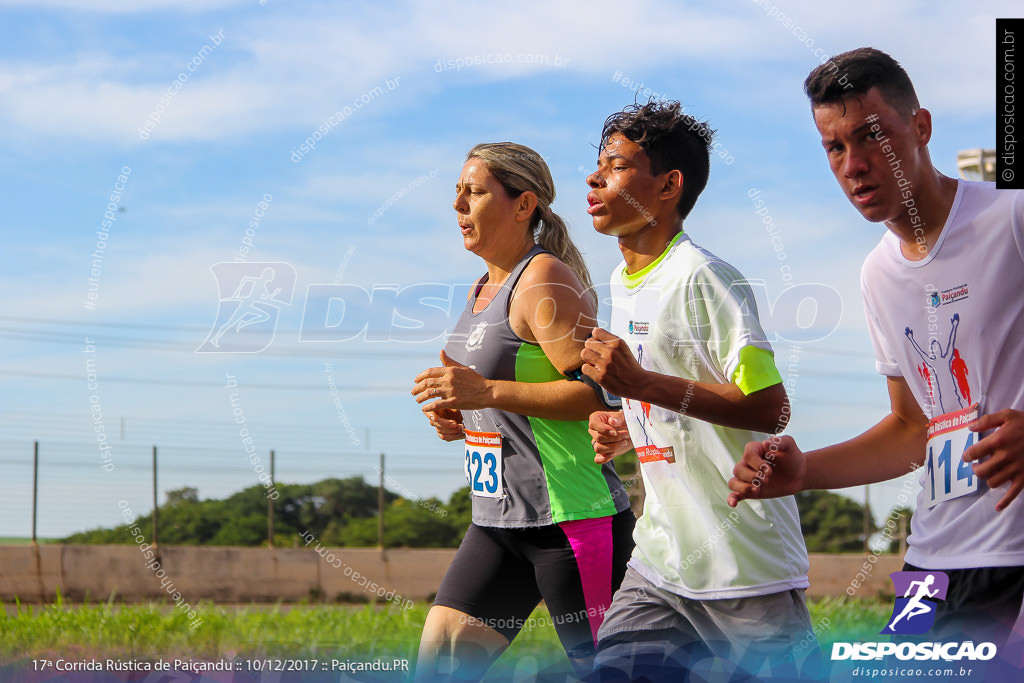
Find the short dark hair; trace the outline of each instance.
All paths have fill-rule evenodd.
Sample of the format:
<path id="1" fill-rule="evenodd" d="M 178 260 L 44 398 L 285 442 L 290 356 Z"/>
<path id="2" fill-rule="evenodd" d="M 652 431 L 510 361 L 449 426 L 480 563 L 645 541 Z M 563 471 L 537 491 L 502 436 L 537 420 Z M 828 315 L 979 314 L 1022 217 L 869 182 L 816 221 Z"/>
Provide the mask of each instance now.
<path id="1" fill-rule="evenodd" d="M 903 67 L 889 55 L 875 48 L 863 47 L 837 55 L 811 71 L 804 83 L 804 90 L 811 102 L 812 108 L 841 101 L 849 96 L 866 94 L 872 87 L 877 87 L 887 103 L 894 108 L 905 118 L 909 118 L 920 106 L 913 84 Z"/>
<path id="2" fill-rule="evenodd" d="M 641 147 L 649 159 L 651 173 L 656 175 L 671 170 L 679 170 L 683 177 L 683 190 L 676 209 L 682 219 L 689 214 L 708 181 L 710 165 L 710 151 L 715 131 L 706 124 L 683 112 L 683 106 L 677 101 L 657 101 L 652 98 L 645 104 L 633 104 L 607 118 L 602 131 L 600 149 L 604 148 L 612 134 L 620 134 Z"/>

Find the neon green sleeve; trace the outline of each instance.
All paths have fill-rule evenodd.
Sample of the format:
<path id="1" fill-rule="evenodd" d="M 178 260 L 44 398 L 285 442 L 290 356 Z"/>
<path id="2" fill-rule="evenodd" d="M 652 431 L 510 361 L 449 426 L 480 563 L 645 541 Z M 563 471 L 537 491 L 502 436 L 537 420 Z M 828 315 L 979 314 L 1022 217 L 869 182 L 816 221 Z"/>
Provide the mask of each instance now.
<path id="1" fill-rule="evenodd" d="M 739 350 L 739 362 L 733 374 L 732 381 L 740 388 L 744 395 L 749 395 L 755 392 L 782 382 L 782 378 L 775 364 L 773 355 L 770 351 L 754 346 L 748 345 Z"/>

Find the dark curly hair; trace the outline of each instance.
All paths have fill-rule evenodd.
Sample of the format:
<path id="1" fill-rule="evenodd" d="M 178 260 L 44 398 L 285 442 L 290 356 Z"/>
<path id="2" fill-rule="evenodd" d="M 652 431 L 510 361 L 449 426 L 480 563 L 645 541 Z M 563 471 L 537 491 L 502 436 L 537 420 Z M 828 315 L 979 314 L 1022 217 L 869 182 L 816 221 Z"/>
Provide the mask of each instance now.
<path id="1" fill-rule="evenodd" d="M 612 134 L 620 134 L 641 147 L 649 159 L 651 173 L 656 175 L 671 170 L 679 170 L 684 178 L 683 190 L 676 209 L 683 220 L 689 214 L 708 181 L 710 166 L 710 152 L 715 132 L 706 124 L 683 112 L 683 106 L 677 101 L 657 101 L 652 98 L 645 104 L 633 104 L 607 118 L 602 131 L 600 149 L 604 148 Z"/>
<path id="2" fill-rule="evenodd" d="M 875 48 L 863 47 L 839 54 L 811 71 L 804 83 L 804 90 L 811 102 L 812 108 L 841 101 L 851 95 L 864 95 L 873 87 L 877 87 L 887 103 L 899 112 L 907 120 L 920 106 L 913 84 L 903 67 L 889 55 Z"/>

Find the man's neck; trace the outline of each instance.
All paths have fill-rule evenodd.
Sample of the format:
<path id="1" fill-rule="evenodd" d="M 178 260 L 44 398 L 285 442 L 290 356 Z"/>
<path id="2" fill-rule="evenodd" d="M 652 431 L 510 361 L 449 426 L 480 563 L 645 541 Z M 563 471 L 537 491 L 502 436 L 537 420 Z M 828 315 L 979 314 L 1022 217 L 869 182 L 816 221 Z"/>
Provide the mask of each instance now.
<path id="1" fill-rule="evenodd" d="M 950 213 L 957 192 L 957 180 L 943 175 L 933 167 L 932 172 L 926 175 L 918 187 L 908 187 L 911 196 L 904 203 L 906 210 L 895 221 L 886 221 L 886 227 L 900 239 L 902 253 L 907 259 L 915 261 L 925 259 L 935 246 Z"/>
<path id="2" fill-rule="evenodd" d="M 650 225 L 639 232 L 619 238 L 619 246 L 626 264 L 626 272 L 630 274 L 638 272 L 652 263 L 662 254 L 671 242 L 683 229 L 683 223 L 681 219 L 673 223 Z"/>

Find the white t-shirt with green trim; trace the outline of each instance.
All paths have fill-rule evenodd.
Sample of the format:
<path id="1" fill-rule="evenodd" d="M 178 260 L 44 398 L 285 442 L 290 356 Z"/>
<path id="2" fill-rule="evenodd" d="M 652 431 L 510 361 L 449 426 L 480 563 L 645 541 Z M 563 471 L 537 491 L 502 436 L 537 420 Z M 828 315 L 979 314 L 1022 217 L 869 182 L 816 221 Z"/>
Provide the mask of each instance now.
<path id="1" fill-rule="evenodd" d="M 794 497 L 748 501 L 734 509 L 727 505 L 729 479 L 747 441 L 765 439 L 765 434 L 714 425 L 687 415 L 687 396 L 683 395 L 678 411 L 624 399 L 623 408 L 630 434 L 639 456 L 646 493 L 645 507 L 634 532 L 636 545 L 630 565 L 653 584 L 692 599 L 718 599 L 754 596 L 807 587 L 808 560 Z M 653 267 L 629 277 L 621 263 L 611 277 L 612 311 L 611 332 L 625 340 L 644 369 L 700 382 L 729 383 L 740 362 L 740 350 L 749 346 L 771 351 L 758 319 L 753 295 L 740 273 L 680 233 Z"/>

